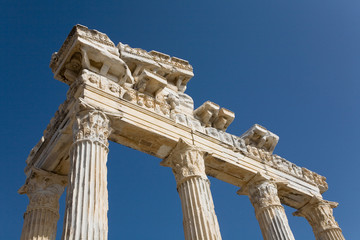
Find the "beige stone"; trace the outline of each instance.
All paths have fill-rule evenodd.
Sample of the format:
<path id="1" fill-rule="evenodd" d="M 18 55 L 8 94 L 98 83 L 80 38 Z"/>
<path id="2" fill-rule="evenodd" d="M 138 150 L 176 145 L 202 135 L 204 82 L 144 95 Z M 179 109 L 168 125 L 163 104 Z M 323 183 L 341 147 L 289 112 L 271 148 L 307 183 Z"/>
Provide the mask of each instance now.
<path id="1" fill-rule="evenodd" d="M 25 240 L 29 239 L 36 240 L 55 240 L 58 218 L 59 220 L 59 199 L 67 183 L 67 177 L 44 171 L 34 167 L 31 168 L 29 176 L 26 181 L 25 185 L 20 188 L 18 192 L 21 194 L 27 194 L 30 201 L 24 216 L 24 222 L 21 236 L 21 240 Z"/>
<path id="2" fill-rule="evenodd" d="M 273 232 L 262 229 L 265 239 L 276 239 L 277 234 L 282 234 L 279 239 L 294 239 L 282 208 L 281 203 L 297 209 L 309 219 L 304 207 L 327 190 L 326 178 L 306 168 L 298 166 L 273 152 L 280 138 L 262 126 L 256 124 L 240 136 L 229 133 L 227 129 L 236 117 L 234 113 L 212 102 L 208 101 L 195 110 L 193 98 L 185 93 L 187 84 L 194 75 L 192 66 L 185 60 L 155 51 L 148 51 L 120 43 L 116 47 L 106 34 L 77 24 L 72 30 L 59 51 L 52 55 L 50 66 L 56 79 L 70 85 L 65 100 L 59 107 L 36 146 L 32 149 L 26 161 L 25 172 L 29 179 L 34 169 L 69 177 L 69 181 L 63 239 L 107 239 L 107 212 L 108 208 L 106 170 L 108 139 L 115 142 L 163 159 L 163 165 L 173 168 L 182 204 L 186 239 L 221 239 L 209 186 L 208 175 L 250 191 L 246 192 L 253 204 L 261 227 L 274 223 L 265 219 L 274 215 L 278 216 L 277 227 Z M 31 224 L 35 224 L 31 218 L 25 218 L 24 227 L 26 235 Z M 256 199 L 272 202 L 268 208 L 261 207 Z M 198 193 L 195 197 L 202 200 L 196 205 L 191 202 L 194 191 Z M 207 228 L 195 220 L 199 217 L 209 224 Z M 268 180 L 254 183 L 259 175 Z M 200 210 L 191 215 L 187 210 L 195 208 Z M 174 152 L 179 152 L 179 156 L 175 156 Z M 279 182 L 286 183 L 278 187 Z M 23 239 L 30 239 L 27 234 Z"/>
<path id="3" fill-rule="evenodd" d="M 289 225 L 285 212 L 284 208 L 281 204 L 280 200 L 278 196 L 278 188 L 276 182 L 260 174 L 258 174 L 248 182 L 237 194 L 244 195 L 248 195 L 251 202 L 254 207 L 255 211 L 256 218 L 258 219 L 260 227 L 264 240 L 293 240 L 295 239 Z"/>
<path id="4" fill-rule="evenodd" d="M 108 229 L 108 221 L 107 217 L 108 205 L 107 178 L 107 169 L 106 165 L 108 150 L 108 137 L 111 131 L 109 120 L 105 114 L 100 111 L 94 110 L 86 110 L 79 113 L 73 127 L 73 134 L 74 142 L 70 154 L 71 166 L 69 176 L 69 185 L 67 190 L 65 219 L 62 239 L 90 239 L 103 240 L 107 239 Z"/>
<path id="5" fill-rule="evenodd" d="M 219 240 L 221 237 L 218 221 L 215 213 L 213 201 L 210 189 L 210 184 L 205 172 L 204 156 L 204 152 L 192 145 L 180 139 L 178 143 L 168 157 L 161 162 L 161 166 L 171 167 L 175 176 L 178 190 L 182 204 L 184 232 L 186 240 Z"/>
<path id="6" fill-rule="evenodd" d="M 296 216 L 301 216 L 306 218 L 312 227 L 316 240 L 343 240 L 345 239 L 340 228 L 333 215 L 333 208 L 337 207 L 339 203 L 324 200 L 319 197 L 315 197 L 308 203 L 293 214 Z"/>

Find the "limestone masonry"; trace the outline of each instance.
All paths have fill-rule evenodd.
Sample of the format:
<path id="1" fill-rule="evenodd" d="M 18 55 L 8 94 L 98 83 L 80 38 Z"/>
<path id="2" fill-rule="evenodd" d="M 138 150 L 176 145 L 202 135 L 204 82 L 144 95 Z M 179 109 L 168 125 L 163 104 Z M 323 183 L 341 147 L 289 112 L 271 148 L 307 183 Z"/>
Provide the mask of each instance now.
<path id="1" fill-rule="evenodd" d="M 248 196 L 254 208 L 264 239 L 269 240 L 294 240 L 282 203 L 298 210 L 293 215 L 305 217 L 311 226 L 317 240 L 344 240 L 341 230 L 333 216 L 333 210 L 338 204 L 321 199 L 323 194 L 328 188 L 325 177 L 293 163 L 273 153 L 280 137 L 261 126 L 256 124 L 239 137 L 225 131 L 235 118 L 233 112 L 208 100 L 195 110 L 193 99 L 185 93 L 189 81 L 193 76 L 193 70 L 188 61 L 155 51 L 150 52 L 121 43 L 115 45 L 105 34 L 77 24 L 69 34 L 59 51 L 52 55 L 50 66 L 56 79 L 70 85 L 66 99 L 59 107 L 40 139 L 27 158 L 25 171 L 27 178 L 24 186 L 20 188 L 19 193 L 28 195 L 30 201 L 24 216 L 24 222 L 21 239 L 55 239 L 57 222 L 59 217 L 59 199 L 66 186 L 66 207 L 62 239 L 107 239 L 108 225 L 107 157 L 109 140 L 127 146 L 163 159 L 161 165 L 173 169 L 182 206 L 185 240 L 220 240 L 221 235 L 207 176 L 211 176 L 239 187 L 238 194 Z"/>

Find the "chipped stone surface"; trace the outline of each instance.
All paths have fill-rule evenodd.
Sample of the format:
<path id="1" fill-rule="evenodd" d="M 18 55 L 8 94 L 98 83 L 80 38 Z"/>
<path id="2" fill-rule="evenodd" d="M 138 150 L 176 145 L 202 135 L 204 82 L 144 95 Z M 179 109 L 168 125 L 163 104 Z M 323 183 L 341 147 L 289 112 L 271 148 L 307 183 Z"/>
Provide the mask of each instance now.
<path id="1" fill-rule="evenodd" d="M 271 153 L 273 152 L 279 140 L 279 137 L 262 126 L 255 124 L 247 131 L 241 136 L 245 141 L 247 145 L 253 146 L 259 149 L 262 149 Z"/>

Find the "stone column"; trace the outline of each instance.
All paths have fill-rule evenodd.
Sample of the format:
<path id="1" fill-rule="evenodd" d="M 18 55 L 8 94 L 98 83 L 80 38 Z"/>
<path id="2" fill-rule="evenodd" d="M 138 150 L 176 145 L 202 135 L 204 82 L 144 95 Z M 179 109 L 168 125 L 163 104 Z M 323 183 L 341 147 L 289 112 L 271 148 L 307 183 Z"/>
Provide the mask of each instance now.
<path id="1" fill-rule="evenodd" d="M 278 196 L 277 184 L 274 182 L 259 174 L 257 174 L 247 185 L 238 192 L 238 194 L 243 195 L 248 195 L 251 202 L 255 209 L 255 214 L 260 226 L 264 240 L 293 240 L 295 239 L 291 230 L 283 207 Z"/>
<path id="2" fill-rule="evenodd" d="M 24 222 L 21 236 L 21 240 L 55 240 L 56 235 L 57 223 L 59 216 L 59 199 L 64 190 L 67 180 L 67 176 L 62 176 L 42 170 L 33 167 L 29 176 L 24 186 L 19 189 L 19 194 L 27 194 L 30 201 L 24 216 Z"/>
<path id="3" fill-rule="evenodd" d="M 310 202 L 301 208 L 292 215 L 297 216 L 301 216 L 306 218 L 312 227 L 316 240 L 345 240 L 341 230 L 333 215 L 333 208 L 337 207 L 339 203 L 324 200 L 319 197 L 315 197 L 310 200 Z"/>
<path id="4" fill-rule="evenodd" d="M 167 158 L 162 161 L 160 165 L 172 168 L 177 184 L 177 189 L 180 196 L 182 206 L 184 234 L 186 240 L 220 240 L 221 238 L 220 230 L 214 208 L 214 205 L 210 189 L 210 184 L 205 172 L 205 166 L 203 157 L 204 153 L 199 150 L 195 146 L 191 145 L 180 139 L 177 145 Z"/>
<path id="5" fill-rule="evenodd" d="M 70 151 L 70 161 L 69 184 L 67 191 L 65 219 L 62 239 L 71 240 L 85 239 L 90 240 L 94 239 L 99 240 L 103 240 L 107 239 L 108 229 L 108 221 L 107 217 L 108 205 L 107 174 L 107 169 L 106 165 L 108 152 L 108 137 L 111 131 L 108 117 L 100 111 L 94 110 L 81 112 L 76 116 L 76 120 L 73 127 L 73 134 L 74 142 Z"/>

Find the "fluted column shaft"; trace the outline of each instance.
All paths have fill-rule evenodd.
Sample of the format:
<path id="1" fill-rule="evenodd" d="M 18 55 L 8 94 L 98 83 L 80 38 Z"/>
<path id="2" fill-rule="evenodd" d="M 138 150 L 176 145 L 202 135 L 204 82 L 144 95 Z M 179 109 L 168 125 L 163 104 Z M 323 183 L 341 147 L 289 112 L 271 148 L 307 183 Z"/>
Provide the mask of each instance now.
<path id="1" fill-rule="evenodd" d="M 314 197 L 310 202 L 293 214 L 296 216 L 301 216 L 306 218 L 312 227 L 316 240 L 345 240 L 341 230 L 333 215 L 333 208 L 337 207 L 338 203 L 324 200 L 318 197 Z"/>
<path id="2" fill-rule="evenodd" d="M 286 216 L 284 208 L 281 204 L 278 194 L 277 186 L 275 182 L 266 179 L 258 175 L 250 181 L 246 187 L 246 192 L 255 210 L 255 214 L 260 226 L 264 240 L 293 240 L 295 239 L 289 225 L 288 220 Z M 239 194 L 246 194 L 240 190 Z"/>
<path id="3" fill-rule="evenodd" d="M 32 168 L 31 172 L 24 186 L 19 189 L 19 194 L 27 194 L 30 201 L 24 216 L 24 222 L 21 236 L 21 240 L 55 240 L 56 235 L 57 223 L 59 216 L 59 199 L 64 190 L 67 180 L 67 176 L 62 176 L 34 168 Z"/>
<path id="4" fill-rule="evenodd" d="M 175 176 L 177 184 L 177 189 L 181 200 L 183 216 L 183 223 L 185 238 L 187 240 L 220 240 L 221 236 L 218 221 L 215 212 L 214 205 L 210 189 L 210 184 L 205 173 L 205 167 L 203 153 L 193 146 L 180 139 L 179 143 L 171 153 L 161 164 L 164 166 L 171 167 Z"/>
<path id="5" fill-rule="evenodd" d="M 69 185 L 67 190 L 66 209 L 64 222 L 63 237 L 64 240 L 74 240 L 85 239 L 90 240 L 94 239 L 99 240 L 106 240 L 108 233 L 108 221 L 107 217 L 108 205 L 107 176 L 107 169 L 106 165 L 108 152 L 108 143 L 107 139 L 110 133 L 109 120 L 105 114 L 95 110 L 82 112 L 78 114 L 73 128 L 74 142 L 70 154 L 71 167 L 69 175 Z"/>

